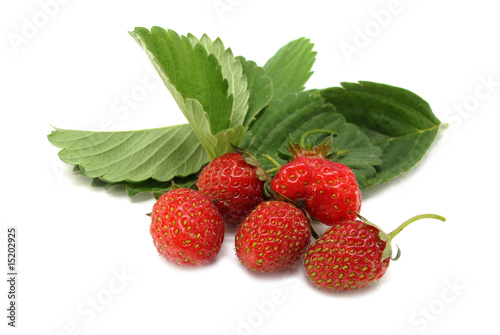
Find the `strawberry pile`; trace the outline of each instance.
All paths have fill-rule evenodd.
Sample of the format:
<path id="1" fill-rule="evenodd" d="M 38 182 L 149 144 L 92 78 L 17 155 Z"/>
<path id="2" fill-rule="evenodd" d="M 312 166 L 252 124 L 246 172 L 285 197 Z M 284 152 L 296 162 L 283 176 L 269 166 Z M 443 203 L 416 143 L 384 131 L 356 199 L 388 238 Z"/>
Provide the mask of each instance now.
<path id="1" fill-rule="evenodd" d="M 366 287 L 378 280 L 385 274 L 391 260 L 399 259 L 399 251 L 393 259 L 391 241 L 401 230 L 414 221 L 427 218 L 446 220 L 439 215 L 425 214 L 411 218 L 389 234 L 384 233 L 381 229 L 360 215 L 362 197 L 354 173 L 346 165 L 330 160 L 332 149 L 329 141 L 325 141 L 316 147 L 307 149 L 301 145 L 291 142 L 289 148 L 291 159 L 287 164 L 281 166 L 273 178 L 260 166 L 256 158 L 245 152 L 238 151 L 225 154 L 212 160 L 201 172 L 194 188 L 175 188 L 161 196 L 152 209 L 150 232 L 155 246 L 159 253 L 172 263 L 185 266 L 198 266 L 212 262 L 219 252 L 224 239 L 225 225 L 237 226 L 234 244 L 236 255 L 244 267 L 251 271 L 269 272 L 287 269 L 302 258 L 304 270 L 310 282 L 316 287 L 334 291 L 344 291 Z M 311 226 L 313 220 L 329 227 L 322 236 L 318 236 Z M 316 240 L 311 244 L 311 237 Z"/>
<path id="2" fill-rule="evenodd" d="M 418 95 L 400 87 L 365 81 L 341 82 L 340 86 L 306 89 L 317 53 L 309 39 L 301 37 L 284 45 L 262 66 L 242 56 L 237 56 L 218 38 L 214 40 L 204 33 L 200 39 L 192 34 L 180 35 L 175 31 L 155 26 L 151 28 L 137 27 L 129 33 L 146 53 L 188 123 L 130 131 L 87 131 L 56 128 L 47 137 L 53 145 L 61 149 L 58 154 L 62 161 L 73 166 L 73 171 L 92 179 L 92 185 L 107 188 L 122 184 L 130 197 L 143 192 L 152 192 L 157 201 L 151 213 L 150 235 L 159 254 L 172 263 L 182 266 L 200 266 L 214 261 L 220 251 L 228 230 L 235 233 L 233 244 L 237 258 L 249 271 L 264 272 L 281 271 L 301 262 L 309 280 L 314 286 L 335 291 L 350 290 L 368 286 L 383 276 L 392 258 L 391 240 L 408 224 L 422 218 L 445 219 L 433 214 L 413 217 L 388 235 L 360 215 L 362 204 L 361 190 L 393 178 L 408 171 L 421 160 L 445 125 L 434 115 L 429 104 Z M 315 228 L 322 227 L 325 233 L 320 237 Z M 293 141 L 292 136 L 300 139 L 299 144 Z M 274 168 L 264 170 L 271 162 Z M 288 142 L 288 153 L 283 151 Z"/>

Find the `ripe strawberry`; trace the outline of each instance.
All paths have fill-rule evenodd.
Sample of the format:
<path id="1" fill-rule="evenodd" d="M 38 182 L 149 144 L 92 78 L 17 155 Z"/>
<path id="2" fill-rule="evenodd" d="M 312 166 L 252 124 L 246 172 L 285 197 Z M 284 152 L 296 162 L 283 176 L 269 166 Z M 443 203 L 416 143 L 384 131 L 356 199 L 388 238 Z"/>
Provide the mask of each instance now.
<path id="1" fill-rule="evenodd" d="M 356 215 L 360 210 L 361 206 L 361 193 L 357 183 L 356 177 L 349 167 L 343 164 L 327 161 L 319 167 L 314 169 L 307 192 L 306 203 L 309 213 L 317 220 L 329 226 L 341 222 L 355 219 Z"/>
<path id="2" fill-rule="evenodd" d="M 382 277 L 388 268 L 392 253 L 391 241 L 401 230 L 414 221 L 425 218 L 432 218 L 446 221 L 443 217 L 432 214 L 424 214 L 412 218 L 408 220 L 390 234 L 386 234 L 379 228 L 365 219 L 349 221 L 329 228 L 316 242 L 311 245 L 306 254 L 304 263 L 305 269 L 310 281 L 316 286 L 330 290 L 339 291 L 351 290 L 368 286 Z M 400 254 L 398 249 L 398 254 L 393 260 L 398 259 Z"/>
<path id="3" fill-rule="evenodd" d="M 306 202 L 306 208 L 311 216 L 317 220 L 329 226 L 345 221 L 354 220 L 361 207 L 361 193 L 354 174 L 347 166 L 324 158 L 332 148 L 328 145 L 321 145 L 311 150 L 307 150 L 295 143 L 290 150 L 294 159 L 282 167 L 273 179 L 271 185 L 274 191 L 293 200 L 305 198 Z"/>
<path id="4" fill-rule="evenodd" d="M 240 224 L 246 217 L 259 203 L 263 201 L 263 187 L 264 181 L 259 179 L 257 167 L 246 162 L 243 156 L 238 153 L 227 153 L 211 161 L 202 171 L 197 182 L 197 186 L 200 191 L 214 201 L 222 216 L 225 222 L 231 224 Z"/>
<path id="5" fill-rule="evenodd" d="M 160 254 L 173 263 L 188 266 L 195 266 L 209 263 L 219 253 L 224 236 L 225 226 L 222 218 L 212 201 L 200 192 L 189 189 L 177 189 L 168 192 L 160 197 L 154 206 L 151 215 L 151 221 L 150 232 L 155 246 Z"/>
<path id="6" fill-rule="evenodd" d="M 258 205 L 238 228 L 235 239 L 236 253 L 243 265 L 247 268 L 253 271 L 267 272 L 284 269 L 293 264 L 300 258 L 309 244 L 311 233 L 309 222 L 304 213 L 298 208 L 292 204 L 281 201 L 266 201 Z"/>
<path id="7" fill-rule="evenodd" d="M 293 200 L 305 198 L 307 197 L 307 191 L 311 181 L 311 179 L 315 169 L 325 163 L 326 159 L 304 156 L 299 156 L 290 162 L 282 166 L 271 182 L 271 186 L 275 192 L 279 193 Z"/>

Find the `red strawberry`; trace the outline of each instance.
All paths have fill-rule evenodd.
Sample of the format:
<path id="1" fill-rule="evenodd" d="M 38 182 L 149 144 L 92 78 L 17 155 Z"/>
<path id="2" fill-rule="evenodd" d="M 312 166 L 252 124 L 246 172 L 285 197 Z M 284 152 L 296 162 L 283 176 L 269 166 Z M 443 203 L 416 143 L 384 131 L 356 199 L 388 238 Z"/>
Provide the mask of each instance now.
<path id="1" fill-rule="evenodd" d="M 154 206 L 151 215 L 151 220 L 150 232 L 155 246 L 160 254 L 173 263 L 188 266 L 195 266 L 209 263 L 219 253 L 224 236 L 225 226 L 222 218 L 212 201 L 200 192 L 189 189 L 177 189 L 168 192 L 160 197 Z"/>
<path id="2" fill-rule="evenodd" d="M 347 166 L 324 158 L 331 149 L 328 145 L 321 145 L 311 150 L 307 150 L 295 143 L 290 150 L 294 159 L 282 167 L 273 179 L 271 185 L 274 191 L 294 200 L 302 198 L 306 198 L 306 208 L 313 218 L 330 226 L 345 221 L 354 220 L 361 207 L 361 193 L 354 174 Z"/>
<path id="3" fill-rule="evenodd" d="M 259 203 L 263 201 L 263 187 L 264 181 L 260 179 L 257 174 L 257 167 L 246 162 L 242 155 L 238 153 L 227 153 L 211 161 L 202 171 L 197 182 L 197 186 L 200 191 L 214 201 L 222 216 L 225 222 L 231 224 L 240 224 L 246 217 Z"/>
<path id="4" fill-rule="evenodd" d="M 284 269 L 293 264 L 300 258 L 309 244 L 310 240 L 311 232 L 308 220 L 303 212 L 297 207 L 292 204 L 281 201 L 266 201 L 258 205 L 238 228 L 235 239 L 236 253 L 243 265 L 247 268 L 253 271 L 267 272 Z"/>
<path id="5" fill-rule="evenodd" d="M 389 234 L 385 234 L 381 229 L 368 221 L 354 220 L 330 227 L 316 242 L 311 245 L 306 254 L 304 265 L 310 281 L 316 286 L 330 290 L 339 291 L 351 290 L 368 286 L 382 277 L 388 268 L 392 253 L 391 241 L 401 230 L 414 221 L 425 218 L 432 218 L 446 221 L 443 217 L 432 214 L 425 214 L 411 218 Z M 399 258 L 399 249 L 395 259 Z"/>
<path id="6" fill-rule="evenodd" d="M 361 207 L 361 193 L 354 173 L 345 165 L 328 160 L 318 168 L 314 169 L 307 192 L 306 201 L 307 208 L 311 216 L 329 226 L 341 222 L 355 219 Z"/>
<path id="7" fill-rule="evenodd" d="M 277 174 L 272 180 L 271 185 L 274 191 L 283 195 L 293 200 L 299 199 L 307 197 L 307 192 L 314 170 L 326 161 L 324 158 L 316 158 L 304 156 L 300 156 L 281 167 Z"/>

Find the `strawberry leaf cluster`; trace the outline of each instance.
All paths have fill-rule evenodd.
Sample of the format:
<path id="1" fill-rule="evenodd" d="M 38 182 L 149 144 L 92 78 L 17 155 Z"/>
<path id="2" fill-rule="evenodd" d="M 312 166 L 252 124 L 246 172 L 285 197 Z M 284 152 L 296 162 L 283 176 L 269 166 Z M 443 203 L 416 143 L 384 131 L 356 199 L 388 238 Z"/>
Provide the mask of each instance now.
<path id="1" fill-rule="evenodd" d="M 75 167 L 75 171 L 91 178 L 93 186 L 125 185 L 130 196 L 143 192 L 152 192 L 157 196 L 171 189 L 172 182 L 187 186 L 195 182 L 201 169 L 212 160 L 228 152 L 236 145 L 253 153 L 265 168 L 272 167 L 264 155 L 268 155 L 281 165 L 286 161 L 280 154 L 285 152 L 289 134 L 295 137 L 316 129 L 325 130 L 308 137 L 312 145 L 319 144 L 330 132 L 335 134 L 333 145 L 337 152 L 331 159 L 344 164 L 353 169 L 361 189 L 389 180 L 410 169 L 421 160 L 434 141 L 441 124 L 425 101 L 417 95 L 402 88 L 370 82 L 344 83 L 338 87 L 304 90 L 316 57 L 312 42 L 305 38 L 299 38 L 282 47 L 262 67 L 242 56 L 237 56 L 218 39 L 212 40 L 205 34 L 200 39 L 190 34 L 181 37 L 175 31 L 154 27 L 150 29 L 137 28 L 130 33 L 147 55 L 186 118 L 188 123 L 150 129 L 110 132 L 56 129 L 47 137 L 53 145 L 61 149 L 59 155 L 61 160 Z"/>

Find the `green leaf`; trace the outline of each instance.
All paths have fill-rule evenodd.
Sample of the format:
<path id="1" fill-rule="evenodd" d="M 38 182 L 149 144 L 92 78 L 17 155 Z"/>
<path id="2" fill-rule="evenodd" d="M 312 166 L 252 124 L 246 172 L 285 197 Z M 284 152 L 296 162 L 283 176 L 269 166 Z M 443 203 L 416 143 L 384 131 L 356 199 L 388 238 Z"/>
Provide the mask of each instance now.
<path id="1" fill-rule="evenodd" d="M 210 53 L 200 44 L 193 45 L 189 38 L 183 36 L 179 36 L 176 32 L 158 27 L 154 27 L 150 30 L 138 27 L 130 33 L 146 53 L 177 102 L 181 100 L 174 95 L 180 94 L 183 99 L 195 99 L 201 104 L 202 110 L 206 112 L 209 123 L 209 130 L 212 135 L 231 128 L 231 119 L 233 104 L 233 96 L 228 95 L 228 81 L 223 78 L 222 71 L 216 56 Z M 181 106 L 181 111 L 185 112 Z"/>
<path id="2" fill-rule="evenodd" d="M 173 184 L 168 185 L 164 184 L 163 185 L 152 181 L 151 183 L 142 185 L 139 189 L 132 184 L 127 185 L 127 190 L 130 196 L 132 196 L 141 192 L 152 192 L 152 195 L 157 199 L 163 194 L 173 189 Z M 183 188 L 192 188 L 196 184 L 198 177 L 198 173 L 186 177 L 178 178 L 174 178 L 173 180 L 176 186 Z"/>
<path id="3" fill-rule="evenodd" d="M 243 124 L 247 129 L 262 110 L 268 105 L 272 98 L 273 89 L 271 79 L 265 74 L 265 70 L 261 67 L 257 66 L 255 62 L 248 60 L 241 56 L 236 57 L 242 65 L 243 73 L 247 77 L 248 90 L 250 94 L 249 99 L 249 107 Z"/>
<path id="4" fill-rule="evenodd" d="M 228 82 L 228 94 L 233 96 L 233 100 L 232 111 L 230 119 L 230 128 L 233 128 L 243 124 L 248 109 L 250 92 L 247 88 L 247 77 L 243 73 L 242 65 L 239 60 L 235 58 L 230 48 L 225 49 L 223 42 L 218 38 L 213 42 L 205 33 L 199 41 L 195 36 L 188 34 L 189 39 L 193 45 L 200 44 L 207 50 L 207 53 L 215 55 L 221 67 L 222 75 Z"/>
<path id="5" fill-rule="evenodd" d="M 332 143 L 338 154 L 333 160 L 343 163 L 350 167 L 356 175 L 361 188 L 365 187 L 365 179 L 375 176 L 375 170 L 373 166 L 381 164 L 380 156 L 381 150 L 377 147 L 369 144 L 369 138 L 361 132 L 355 125 L 346 123 L 344 117 L 340 114 L 335 112 L 335 108 L 331 105 L 325 103 L 318 93 L 312 92 L 303 92 L 296 94 L 291 94 L 281 100 L 273 100 L 260 116 L 251 126 L 249 130 L 252 135 L 244 138 L 240 146 L 256 155 L 265 169 L 275 167 L 261 155 L 267 154 L 282 165 L 287 162 L 278 156 L 278 151 L 286 151 L 289 135 L 298 140 L 306 132 L 317 129 L 328 130 L 337 133 Z M 311 134 L 313 144 L 318 144 L 328 134 Z"/>
<path id="6" fill-rule="evenodd" d="M 58 153 L 61 160 L 69 164 L 77 166 L 84 175 L 111 183 L 124 181 L 139 182 L 152 178 L 158 181 L 167 181 L 177 176 L 187 176 L 197 172 L 208 162 L 208 158 L 200 143 L 189 125 L 185 124 L 170 127 L 133 131 L 107 132 L 99 132 L 56 129 L 48 136 L 49 141 L 55 146 L 63 149 Z"/>
<path id="7" fill-rule="evenodd" d="M 99 178 L 94 178 L 91 183 L 92 186 L 97 187 L 103 187 L 107 190 L 114 186 L 124 186 L 127 193 L 130 197 L 134 196 L 141 193 L 152 193 L 155 198 L 158 198 L 162 194 L 171 190 L 174 182 L 178 187 L 186 188 L 190 188 L 196 182 L 198 175 L 197 173 L 185 177 L 174 177 L 171 181 L 163 182 L 157 181 L 153 179 L 148 179 L 144 181 L 140 182 L 125 182 L 127 181 L 113 183 L 107 182 Z"/>
<path id="8" fill-rule="evenodd" d="M 379 147 L 383 152 L 383 164 L 377 167 L 376 175 L 367 179 L 367 187 L 383 181 L 387 181 L 410 169 L 420 161 L 432 144 L 437 134 L 441 122 L 436 118 L 427 102 L 417 95 L 407 90 L 398 87 L 363 81 L 358 83 L 341 83 L 342 87 L 332 87 L 320 91 L 321 96 L 328 102 L 333 104 L 338 112 L 345 116 L 346 120 L 356 124 L 370 139 L 370 143 Z"/>
<path id="9" fill-rule="evenodd" d="M 232 150 L 230 145 L 238 145 L 245 132 L 245 128 L 241 125 L 235 128 L 220 132 L 214 135 L 211 132 L 209 122 L 207 115 L 203 110 L 201 105 L 197 100 L 191 99 L 187 99 L 183 101 L 182 96 L 171 87 L 171 92 L 181 109 L 184 113 L 197 137 L 204 148 L 210 160 L 212 160 L 217 157 Z M 171 85 L 167 82 L 167 86 Z"/>
<path id="10" fill-rule="evenodd" d="M 245 82 L 246 78 L 242 75 L 241 64 L 235 59 L 230 50 L 224 50 L 224 46 L 220 40 L 213 42 L 205 35 L 199 43 L 192 34 L 188 37 L 180 36 L 172 30 L 167 31 L 158 27 L 153 27 L 150 31 L 144 28 L 136 28 L 131 34 L 146 52 L 162 77 L 167 87 L 187 119 L 193 130 L 211 160 L 230 150 L 232 144 L 237 144 L 244 134 L 243 122 L 248 106 L 248 96 Z M 228 80 L 223 77 L 223 72 L 231 80 L 231 87 L 228 86 Z M 233 105 L 233 96 L 237 97 L 237 106 Z M 228 87 L 232 91 L 228 97 Z M 218 65 L 220 56 L 222 66 Z M 237 108 L 233 115 L 233 107 Z"/>
<path id="11" fill-rule="evenodd" d="M 301 92 L 304 88 L 305 84 L 312 74 L 311 69 L 315 60 L 316 52 L 312 52 L 313 46 L 309 39 L 304 38 L 300 38 L 292 41 L 278 50 L 276 54 L 268 60 L 264 66 L 265 73 L 271 78 L 273 86 L 273 99 L 280 99 L 291 93 L 296 93 Z"/>

